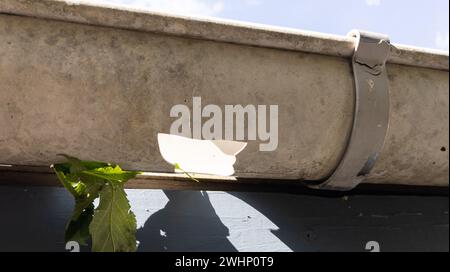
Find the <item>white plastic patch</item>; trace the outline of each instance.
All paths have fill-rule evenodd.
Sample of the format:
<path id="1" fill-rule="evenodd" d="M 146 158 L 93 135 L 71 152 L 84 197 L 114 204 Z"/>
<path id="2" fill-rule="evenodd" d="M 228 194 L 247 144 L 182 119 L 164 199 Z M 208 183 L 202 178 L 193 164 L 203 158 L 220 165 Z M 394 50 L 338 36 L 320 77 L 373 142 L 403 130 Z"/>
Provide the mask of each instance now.
<path id="1" fill-rule="evenodd" d="M 246 147 L 247 143 L 243 142 L 220 140 L 201 140 L 188 138 L 176 135 L 158 133 L 158 142 L 161 155 L 167 162 L 173 165 L 178 164 L 181 169 L 189 173 L 209 174 L 223 176 L 230 176 L 234 174 L 234 168 L 233 166 L 236 161 L 236 155 L 242 151 Z"/>

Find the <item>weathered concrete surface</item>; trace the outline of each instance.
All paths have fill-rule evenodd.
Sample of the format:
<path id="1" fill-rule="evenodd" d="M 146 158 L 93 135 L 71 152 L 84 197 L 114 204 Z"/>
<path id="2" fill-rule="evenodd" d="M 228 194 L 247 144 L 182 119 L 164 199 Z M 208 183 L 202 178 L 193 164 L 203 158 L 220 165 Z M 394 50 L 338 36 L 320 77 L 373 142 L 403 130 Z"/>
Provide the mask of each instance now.
<path id="1" fill-rule="evenodd" d="M 382 183 L 393 183 L 417 185 L 423 184 L 430 185 L 448 185 L 449 169 L 448 153 L 449 143 L 449 76 L 448 72 L 412 67 L 407 67 L 399 65 L 391 65 L 387 66 L 390 85 L 390 122 L 385 144 L 378 160 L 367 182 Z"/>
<path id="2" fill-rule="evenodd" d="M 173 36 L 185 28 L 186 19 L 173 19 L 172 23 L 183 21 L 176 33 L 163 29 L 168 35 L 1 14 L 0 21 L 0 163 L 35 165 L 47 165 L 59 159 L 54 155 L 63 152 L 90 159 L 114 161 L 128 168 L 152 171 L 172 171 L 161 158 L 157 149 L 156 133 L 167 132 L 173 119 L 169 117 L 170 108 L 176 104 L 192 105 L 192 96 L 200 96 L 205 104 L 274 104 L 279 105 L 279 144 L 276 152 L 258 152 L 258 142 L 252 142 L 238 158 L 236 169 L 238 175 L 245 176 L 316 180 L 325 178 L 333 171 L 341 157 L 352 122 L 353 108 L 353 77 L 349 60 L 345 58 L 282 50 L 257 47 Z M 391 64 L 387 66 L 391 87 L 391 121 L 384 149 L 368 182 L 423 185 L 448 185 L 448 124 L 449 118 L 448 71 Z M 64 15 L 72 21 L 92 24 L 102 20 L 123 28 L 123 23 L 143 27 L 159 16 L 117 11 L 108 9 L 89 9 L 85 6 L 49 5 L 49 1 L 1 1 L 0 11 L 18 11 L 55 14 L 54 20 Z M 187 28 L 189 33 L 201 32 L 200 38 L 206 35 L 207 26 L 214 28 L 221 25 L 205 23 L 204 28 Z M 319 41 L 314 37 L 303 44 L 305 50 Z M 445 56 L 422 53 L 430 58 L 449 59 Z M 131 22 L 123 19 L 134 14 L 138 19 Z M 418 53 L 418 66 L 424 66 Z M 324 49 L 324 54 L 332 54 Z"/>
<path id="3" fill-rule="evenodd" d="M 336 165 L 343 149 L 351 123 L 353 105 L 352 76 L 349 62 L 341 58 L 241 46 L 137 32 L 2 15 L 0 19 L 0 34 L 3 43 L 0 50 L 2 118 L 1 123 L 10 125 L 2 127 L 0 153 L 2 162 L 22 164 L 46 164 L 59 159 L 54 155 L 63 152 L 87 158 L 115 161 L 129 168 L 157 171 L 172 170 L 159 154 L 156 137 L 157 132 L 168 132 L 173 119 L 169 115 L 171 106 L 178 104 L 192 105 L 192 96 L 201 96 L 204 104 L 224 105 L 228 104 L 279 105 L 279 144 L 276 152 L 259 152 L 259 144 L 253 141 L 240 156 L 236 168 L 238 173 L 265 176 L 317 179 L 327 175 Z"/>
<path id="4" fill-rule="evenodd" d="M 1 0 L 0 5 L 0 13 L 21 15 L 95 25 L 157 33 L 161 33 L 200 39 L 254 46 L 298 51 L 344 57 L 352 57 L 354 45 L 353 38 L 307 31 L 225 20 L 184 17 L 121 6 L 102 4 L 87 0 Z M 394 63 L 448 70 L 449 66 L 448 54 L 442 51 L 399 45 L 395 45 L 396 49 L 392 53 L 388 61 Z"/>

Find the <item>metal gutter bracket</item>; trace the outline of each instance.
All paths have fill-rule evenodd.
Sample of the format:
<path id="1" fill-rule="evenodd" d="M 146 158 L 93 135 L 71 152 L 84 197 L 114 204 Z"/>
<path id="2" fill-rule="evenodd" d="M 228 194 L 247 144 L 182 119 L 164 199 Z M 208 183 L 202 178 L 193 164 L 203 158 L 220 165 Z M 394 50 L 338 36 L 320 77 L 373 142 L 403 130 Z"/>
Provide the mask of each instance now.
<path id="1" fill-rule="evenodd" d="M 329 178 L 320 184 L 310 186 L 314 188 L 346 191 L 354 188 L 365 179 L 374 166 L 383 146 L 389 123 L 389 84 L 386 69 L 386 61 L 392 48 L 388 37 L 381 34 L 358 31 L 353 30 L 348 35 L 356 38 L 354 54 L 352 59 L 355 87 L 355 106 L 352 130 L 343 156 L 338 166 Z"/>

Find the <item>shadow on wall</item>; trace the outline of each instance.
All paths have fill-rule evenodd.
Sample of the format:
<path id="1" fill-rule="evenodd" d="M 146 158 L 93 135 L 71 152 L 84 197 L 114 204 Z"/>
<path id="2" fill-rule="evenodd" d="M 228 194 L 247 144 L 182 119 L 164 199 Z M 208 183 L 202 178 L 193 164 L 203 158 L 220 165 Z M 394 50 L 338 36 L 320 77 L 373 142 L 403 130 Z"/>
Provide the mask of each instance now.
<path id="1" fill-rule="evenodd" d="M 251 251 L 284 250 L 289 249 L 295 251 L 365 251 L 365 246 L 368 241 L 376 241 L 380 243 L 381 251 L 449 251 L 449 221 L 448 212 L 449 204 L 447 196 L 430 196 L 360 195 L 338 198 L 272 193 L 220 192 L 178 191 L 163 191 L 169 200 L 167 203 L 160 190 L 128 190 L 135 213 L 147 222 L 138 230 L 137 238 L 140 242 L 139 251 Z M 73 199 L 63 188 L 41 187 L 0 186 L 0 251 L 65 251 L 64 228 L 73 208 Z M 148 214 L 144 210 L 148 208 L 149 202 L 160 203 L 162 208 L 147 218 Z M 81 251 L 88 251 L 89 247 L 84 247 Z"/>
<path id="2" fill-rule="evenodd" d="M 165 207 L 149 217 L 143 227 L 138 230 L 139 251 L 231 251 L 244 250 L 258 251 L 279 250 L 283 251 L 287 249 L 298 252 L 307 251 L 366 251 L 366 244 L 370 241 L 378 241 L 382 251 L 448 251 L 448 197 L 420 196 L 359 195 L 346 197 L 326 197 L 286 194 L 235 192 L 208 194 L 207 192 L 187 191 L 164 191 L 169 200 Z M 271 232 L 277 239 L 267 239 L 267 231 Z M 234 233 L 230 238 L 228 226 L 233 229 Z"/>
<path id="3" fill-rule="evenodd" d="M 220 220 L 213 207 L 206 192 L 180 191 L 163 191 L 169 200 L 164 208 L 151 215 L 142 228 L 137 231 L 137 240 L 140 241 L 138 251 L 152 252 L 195 251 L 221 251 L 232 252 L 237 250 L 226 237 L 229 236 L 229 230 Z"/>
<path id="4" fill-rule="evenodd" d="M 293 252 L 312 251 L 347 251 L 356 252 L 367 251 L 366 246 L 369 241 L 375 241 L 381 245 L 381 251 L 441 251 L 448 252 L 449 246 L 449 222 L 448 211 L 449 207 L 448 196 L 421 196 L 409 195 L 405 196 L 387 195 L 358 195 L 346 197 L 327 197 L 285 194 L 231 192 L 228 193 L 241 200 L 270 220 L 278 229 L 270 231 Z"/>

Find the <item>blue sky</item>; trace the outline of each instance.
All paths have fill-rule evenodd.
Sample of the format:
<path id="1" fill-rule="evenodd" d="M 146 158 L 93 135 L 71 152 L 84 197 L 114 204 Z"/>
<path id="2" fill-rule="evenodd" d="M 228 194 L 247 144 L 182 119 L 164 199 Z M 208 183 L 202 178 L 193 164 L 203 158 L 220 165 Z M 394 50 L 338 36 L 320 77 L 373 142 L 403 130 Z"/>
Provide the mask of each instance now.
<path id="1" fill-rule="evenodd" d="M 126 5 L 158 11 L 184 15 L 203 16 L 222 18 L 312 31 L 342 35 L 346 35 L 350 29 L 360 29 L 384 33 L 389 35 L 393 43 L 410 45 L 449 51 L 449 0 L 309 0 L 175 0 L 90 0 L 92 1 Z"/>

